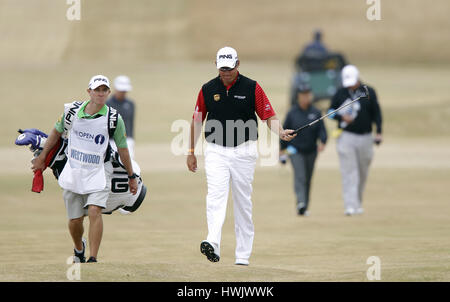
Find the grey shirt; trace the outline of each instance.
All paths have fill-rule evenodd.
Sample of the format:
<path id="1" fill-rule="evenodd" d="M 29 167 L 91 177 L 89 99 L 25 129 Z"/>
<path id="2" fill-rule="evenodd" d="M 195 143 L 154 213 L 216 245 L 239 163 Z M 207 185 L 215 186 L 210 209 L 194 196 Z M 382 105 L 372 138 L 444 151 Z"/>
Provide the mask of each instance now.
<path id="1" fill-rule="evenodd" d="M 107 101 L 107 105 L 112 107 L 117 110 L 122 117 L 125 125 L 126 133 L 127 137 L 134 138 L 134 124 L 135 110 L 135 106 L 133 101 L 127 98 L 126 98 L 122 101 L 117 100 L 114 95 Z"/>

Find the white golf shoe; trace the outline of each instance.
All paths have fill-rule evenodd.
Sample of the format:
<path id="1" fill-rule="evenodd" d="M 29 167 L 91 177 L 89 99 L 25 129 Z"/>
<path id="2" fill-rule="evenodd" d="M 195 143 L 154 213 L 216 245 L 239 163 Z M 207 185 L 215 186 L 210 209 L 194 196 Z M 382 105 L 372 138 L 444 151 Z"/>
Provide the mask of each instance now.
<path id="1" fill-rule="evenodd" d="M 345 215 L 347 216 L 351 216 L 355 215 L 356 211 L 352 208 L 347 208 L 345 211 Z"/>
<path id="2" fill-rule="evenodd" d="M 246 259 L 236 259 L 235 264 L 236 265 L 248 266 L 249 265 L 249 261 Z"/>

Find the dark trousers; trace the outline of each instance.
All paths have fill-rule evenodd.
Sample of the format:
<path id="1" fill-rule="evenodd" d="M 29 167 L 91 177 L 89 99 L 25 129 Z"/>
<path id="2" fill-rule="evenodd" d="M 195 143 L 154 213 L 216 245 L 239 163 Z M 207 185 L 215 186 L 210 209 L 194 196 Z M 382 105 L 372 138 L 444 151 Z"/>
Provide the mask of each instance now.
<path id="1" fill-rule="evenodd" d="M 290 159 L 293 167 L 294 173 L 294 190 L 296 195 L 297 201 L 297 210 L 299 210 L 303 207 L 306 212 L 309 204 L 309 200 L 311 181 L 313 173 L 315 161 L 317 156 L 317 151 L 309 153 L 298 153 L 290 155 Z"/>

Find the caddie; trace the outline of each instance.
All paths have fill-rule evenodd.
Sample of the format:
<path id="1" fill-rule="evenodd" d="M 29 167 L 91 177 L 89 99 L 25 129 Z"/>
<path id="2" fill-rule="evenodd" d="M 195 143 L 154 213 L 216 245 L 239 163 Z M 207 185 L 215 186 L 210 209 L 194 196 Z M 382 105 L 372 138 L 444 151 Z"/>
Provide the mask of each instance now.
<path id="1" fill-rule="evenodd" d="M 128 184 L 131 193 L 136 195 L 138 186 L 127 146 L 125 128 L 123 120 L 119 114 L 105 104 L 110 91 L 110 84 L 108 78 L 102 75 L 96 75 L 91 78 L 87 89 L 90 99 L 84 102 L 76 102 L 65 104 L 64 113 L 56 123 L 50 134 L 40 155 L 33 160 L 32 168 L 34 172 L 45 169 L 45 160 L 49 152 L 60 140 L 63 135 L 68 137 L 68 145 L 66 150 L 67 161 L 58 179 L 58 183 L 63 189 L 63 196 L 69 221 L 69 231 L 74 243 L 74 261 L 84 262 L 97 262 L 97 257 L 103 233 L 102 209 L 106 208 L 106 202 L 109 196 L 113 169 L 111 162 L 108 157 L 110 153 L 109 138 L 112 137 L 116 144 L 118 153 L 128 175 L 129 180 Z M 86 241 L 83 237 L 84 230 L 83 225 L 86 207 L 89 219 L 89 244 L 90 256 L 87 261 L 85 257 Z"/>
<path id="2" fill-rule="evenodd" d="M 129 190 L 127 172 L 121 161 L 118 153 L 115 148 L 111 146 L 111 151 L 109 156 L 113 169 L 110 194 L 106 203 L 106 208 L 102 209 L 102 214 L 111 214 L 117 210 L 122 214 L 126 215 L 137 211 L 140 207 L 147 195 L 147 188 L 143 181 L 139 164 L 132 158 L 133 171 L 138 175 L 137 179 L 138 187 L 137 192 L 134 196 Z M 42 151 L 48 137 L 47 134 L 35 128 L 23 129 L 17 130 L 20 134 L 15 141 L 15 144 L 19 146 L 29 146 L 30 151 L 33 152 L 34 157 L 37 157 Z M 67 162 L 67 156 L 65 152 L 68 144 L 67 139 L 61 138 L 59 143 L 56 144 L 48 154 L 46 160 L 46 167 L 52 170 L 54 177 L 58 180 L 64 167 Z M 31 192 L 41 193 L 44 189 L 44 178 L 41 170 L 33 176 Z M 88 210 L 86 208 L 83 215 L 88 216 Z"/>

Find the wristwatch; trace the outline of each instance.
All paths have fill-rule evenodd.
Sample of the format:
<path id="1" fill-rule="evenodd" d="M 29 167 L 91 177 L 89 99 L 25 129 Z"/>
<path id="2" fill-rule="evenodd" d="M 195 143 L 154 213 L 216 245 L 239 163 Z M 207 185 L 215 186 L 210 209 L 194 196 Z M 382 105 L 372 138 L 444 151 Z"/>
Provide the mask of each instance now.
<path id="1" fill-rule="evenodd" d="M 134 179 L 138 177 L 139 176 L 135 173 L 131 174 L 133 175 L 128 175 L 128 179 Z"/>

